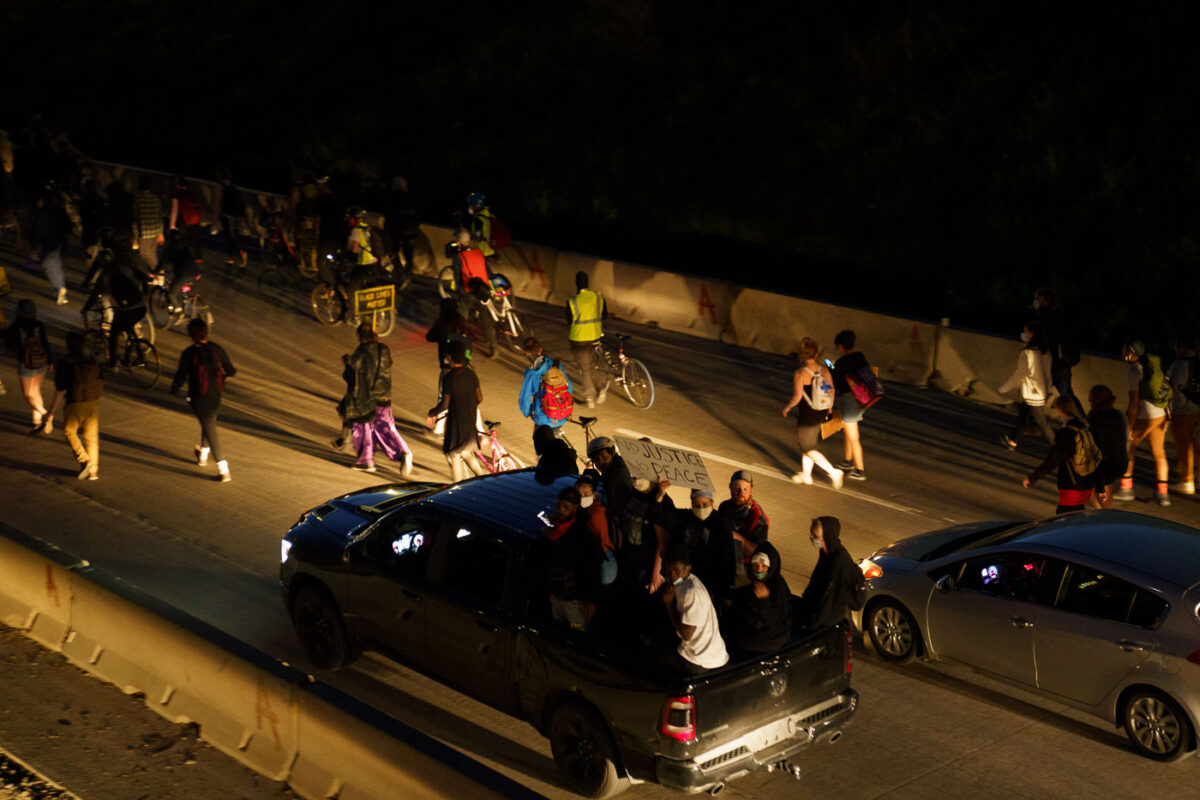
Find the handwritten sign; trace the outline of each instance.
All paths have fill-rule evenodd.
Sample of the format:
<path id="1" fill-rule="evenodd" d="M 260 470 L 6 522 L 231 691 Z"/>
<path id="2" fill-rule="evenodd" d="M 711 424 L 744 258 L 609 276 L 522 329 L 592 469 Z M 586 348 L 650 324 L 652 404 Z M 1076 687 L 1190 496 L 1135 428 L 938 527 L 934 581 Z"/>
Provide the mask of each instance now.
<path id="1" fill-rule="evenodd" d="M 669 480 L 672 485 L 710 491 L 714 489 L 708 470 L 699 454 L 695 452 L 631 438 L 618 436 L 614 438 L 632 476 L 646 478 L 654 481 Z"/>
<path id="2" fill-rule="evenodd" d="M 355 316 L 366 316 L 377 312 L 395 309 L 395 286 L 390 284 L 357 290 L 354 296 Z"/>

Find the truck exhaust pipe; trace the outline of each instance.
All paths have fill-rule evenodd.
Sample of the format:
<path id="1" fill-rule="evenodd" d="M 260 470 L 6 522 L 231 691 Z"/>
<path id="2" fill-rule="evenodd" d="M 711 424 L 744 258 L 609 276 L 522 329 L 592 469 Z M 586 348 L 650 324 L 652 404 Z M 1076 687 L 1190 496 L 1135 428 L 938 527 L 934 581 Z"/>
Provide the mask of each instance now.
<path id="1" fill-rule="evenodd" d="M 725 787 L 725 782 L 715 783 L 708 791 L 708 794 L 713 797 L 716 797 L 722 793 Z"/>
<path id="2" fill-rule="evenodd" d="M 830 744 L 836 743 L 842 737 L 843 733 L 840 729 L 832 734 L 830 736 L 828 740 Z"/>

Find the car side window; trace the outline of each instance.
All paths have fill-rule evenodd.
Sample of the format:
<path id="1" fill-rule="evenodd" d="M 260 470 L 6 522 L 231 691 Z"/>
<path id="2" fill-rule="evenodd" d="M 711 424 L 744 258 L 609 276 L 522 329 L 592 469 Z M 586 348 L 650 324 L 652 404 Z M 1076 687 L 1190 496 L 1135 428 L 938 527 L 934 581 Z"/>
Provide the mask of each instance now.
<path id="1" fill-rule="evenodd" d="M 1160 597 L 1129 582 L 1082 565 L 1070 564 L 1057 604 L 1057 608 L 1099 618 L 1146 627 L 1153 625 L 1167 605 Z"/>
<path id="2" fill-rule="evenodd" d="M 431 554 L 438 527 L 437 523 L 429 518 L 407 515 L 395 515 L 391 518 L 385 519 L 367 541 L 366 550 L 368 557 L 398 576 L 410 578 L 423 576 Z"/>
<path id="3" fill-rule="evenodd" d="M 1048 569 L 1047 559 L 1038 556 L 1010 553 L 999 553 L 994 555 L 972 558 L 965 563 L 957 588 L 1005 598 L 1037 603 L 1040 599 L 1043 572 Z"/>
<path id="4" fill-rule="evenodd" d="M 440 582 L 445 586 L 494 606 L 499 607 L 508 571 L 509 547 L 483 530 L 470 525 L 457 526 L 449 525 L 442 534 L 451 538 L 446 560 L 443 566 Z"/>

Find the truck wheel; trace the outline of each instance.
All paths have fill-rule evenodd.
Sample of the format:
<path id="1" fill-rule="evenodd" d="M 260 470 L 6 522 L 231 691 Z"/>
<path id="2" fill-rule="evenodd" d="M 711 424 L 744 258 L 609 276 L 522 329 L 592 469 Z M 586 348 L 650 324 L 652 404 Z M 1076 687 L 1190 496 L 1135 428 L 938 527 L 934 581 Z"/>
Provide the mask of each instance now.
<path id="1" fill-rule="evenodd" d="M 323 587 L 309 586 L 299 593 L 293 606 L 292 619 L 295 631 L 306 654 L 314 666 L 323 669 L 337 670 L 348 662 L 350 651 L 350 645 L 341 613 L 333 599 Z"/>
<path id="2" fill-rule="evenodd" d="M 1175 761 L 1187 754 L 1193 748 L 1193 731 L 1187 716 L 1176 702 L 1165 694 L 1145 687 L 1130 693 L 1123 706 L 1122 715 L 1125 731 L 1139 754 L 1158 761 Z"/>
<path id="3" fill-rule="evenodd" d="M 630 786 L 630 782 L 618 766 L 616 747 L 605 723 L 594 712 L 569 702 L 555 711 L 551 720 L 549 732 L 552 751 L 556 765 L 576 793 L 590 798 L 607 798 L 622 792 Z"/>
<path id="4" fill-rule="evenodd" d="M 865 620 L 865 626 L 876 653 L 885 661 L 893 663 L 908 663 L 915 657 L 917 648 L 916 638 L 919 634 L 917 626 L 910 613 L 901 604 L 889 599 L 883 599 L 878 601 L 869 607 Z"/>

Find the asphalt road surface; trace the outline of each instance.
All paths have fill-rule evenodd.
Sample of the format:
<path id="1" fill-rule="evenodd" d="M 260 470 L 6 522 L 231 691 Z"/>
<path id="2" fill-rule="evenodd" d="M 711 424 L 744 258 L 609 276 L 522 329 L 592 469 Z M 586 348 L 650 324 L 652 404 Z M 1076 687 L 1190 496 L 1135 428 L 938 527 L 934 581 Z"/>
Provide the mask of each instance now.
<path id="1" fill-rule="evenodd" d="M 398 466 L 382 463 L 378 476 L 352 472 L 351 457 L 330 449 L 338 424 L 334 406 L 342 391 L 340 357 L 356 344 L 351 328 L 322 328 L 307 311 L 307 289 L 271 302 L 254 296 L 254 264 L 237 280 L 224 265 L 210 265 L 200 288 L 217 315 L 211 338 L 226 347 L 239 372 L 228 384 L 220 425 L 234 481 L 221 485 L 191 461 L 199 429 L 182 399 L 166 394 L 167 380 L 147 393 L 118 376 L 110 380 L 101 407 L 101 480 L 77 482 L 73 457 L 60 435 L 27 435 L 29 414 L 19 395 L 10 357 L 1 372 L 9 393 L 0 399 L 0 506 L 7 524 L 42 537 L 281 659 L 304 666 L 276 587 L 280 537 L 302 512 L 338 493 L 399 478 Z M 649 366 L 659 391 L 653 408 L 639 411 L 614 392 L 597 410 L 600 434 L 642 435 L 701 451 L 719 486 L 735 468 L 750 468 L 792 591 L 800 593 L 816 560 L 806 532 L 812 516 L 832 513 L 843 522 L 843 540 L 856 559 L 899 537 L 970 520 L 1035 518 L 1052 515 L 1057 497 L 1051 479 L 1025 491 L 1019 481 L 1040 458 L 1046 445 L 1027 437 L 1014 455 L 996 442 L 1010 414 L 924 389 L 894 385 L 862 424 L 868 479 L 835 492 L 818 472 L 815 486 L 794 485 L 787 477 L 798 467 L 794 422 L 779 415 L 791 392 L 791 367 L 785 358 L 614 321 L 606 329 L 633 334 L 629 349 Z M 832 797 L 843 798 L 1173 796 L 1200 780 L 1200 760 L 1162 766 L 1133 754 L 1122 733 L 1080 714 L 962 670 L 920 664 L 894 669 L 861 651 L 853 669 L 861 707 L 841 742 L 804 753 L 802 782 L 761 772 L 730 784 L 726 796 L 759 798 Z M 534 730 L 384 658 L 369 654 L 347 671 L 322 677 L 549 796 L 564 797 L 546 742 Z M 403 297 L 401 325 L 386 341 L 394 353 L 393 401 L 396 420 L 416 453 L 415 479 L 449 479 L 439 442 L 424 433 L 421 422 L 436 398 L 436 348 L 423 340 L 437 301 L 427 280 Z M 532 464 L 531 426 L 515 408 L 523 361 L 504 352 L 493 360 L 477 357 L 485 418 L 502 420 L 501 441 Z M 9 268 L 19 295 L 35 294 L 55 343 L 77 319 L 82 297 L 73 291 L 70 305 L 55 307 L 44 279 Z M 561 309 L 518 300 L 518 307 L 552 354 L 568 354 Z M 1169 510 L 1152 506 L 1149 462 L 1139 464 L 1137 511 L 1200 525 L 1200 503 L 1180 496 Z M 179 328 L 157 336 L 165 364 L 172 369 L 187 339 Z M 630 798 L 675 796 L 659 787 L 638 786 Z M 833 461 L 841 459 L 840 437 L 822 446 Z M 80 262 L 71 260 L 73 286 L 81 276 Z M 571 429 L 577 448 L 583 445 L 580 429 Z M 869 359 L 873 343 L 859 342 Z"/>

